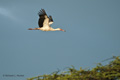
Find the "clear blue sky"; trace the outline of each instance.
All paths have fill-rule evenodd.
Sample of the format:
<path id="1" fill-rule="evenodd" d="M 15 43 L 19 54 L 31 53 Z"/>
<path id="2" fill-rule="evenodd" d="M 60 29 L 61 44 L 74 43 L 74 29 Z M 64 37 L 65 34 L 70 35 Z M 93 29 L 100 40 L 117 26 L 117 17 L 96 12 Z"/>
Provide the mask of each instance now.
<path id="1" fill-rule="evenodd" d="M 57 68 L 61 69 L 61 70 L 72 65 L 74 65 L 78 70 L 80 67 L 84 68 L 88 68 L 95 67 L 97 62 L 98 63 L 107 58 L 109 58 L 113 56 L 119 56 L 120 54 L 120 0 L 0 0 L 0 80 L 24 80 L 27 78 L 45 74 L 49 74 L 57 70 Z M 48 15 L 52 15 L 53 19 L 54 19 L 54 23 L 52 26 L 53 28 L 57 28 L 59 27 L 66 30 L 66 32 L 62 32 L 58 31 L 54 32 L 32 31 L 26 30 L 29 28 L 33 28 L 38 27 L 38 18 L 39 18 L 37 14 L 38 12 L 41 8 L 45 9 Z M 14 75 L 24 75 L 24 77 L 3 77 L 3 74 Z M 110 61 L 107 61 L 102 64 L 106 64 Z"/>

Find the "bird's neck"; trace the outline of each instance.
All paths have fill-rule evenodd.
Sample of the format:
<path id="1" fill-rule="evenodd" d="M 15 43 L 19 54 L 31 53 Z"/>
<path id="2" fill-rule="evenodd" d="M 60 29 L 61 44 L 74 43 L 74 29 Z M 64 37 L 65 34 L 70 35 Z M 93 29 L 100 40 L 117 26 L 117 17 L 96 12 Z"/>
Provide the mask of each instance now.
<path id="1" fill-rule="evenodd" d="M 52 30 L 54 31 L 59 31 L 61 29 L 57 28 L 55 29 Z"/>

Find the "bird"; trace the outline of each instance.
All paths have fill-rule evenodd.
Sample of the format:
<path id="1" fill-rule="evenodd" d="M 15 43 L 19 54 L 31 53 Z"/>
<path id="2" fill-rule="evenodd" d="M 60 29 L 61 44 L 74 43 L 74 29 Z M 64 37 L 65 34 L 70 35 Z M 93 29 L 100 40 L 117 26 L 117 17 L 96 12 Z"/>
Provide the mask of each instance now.
<path id="1" fill-rule="evenodd" d="M 27 30 L 35 30 L 48 31 L 61 31 L 66 32 L 66 31 L 60 28 L 56 28 L 56 29 L 53 28 L 49 25 L 53 24 L 53 19 L 51 15 L 48 16 L 46 13 L 47 12 L 43 9 L 41 9 L 38 13 L 39 18 L 38 22 L 39 28 L 30 28 Z"/>

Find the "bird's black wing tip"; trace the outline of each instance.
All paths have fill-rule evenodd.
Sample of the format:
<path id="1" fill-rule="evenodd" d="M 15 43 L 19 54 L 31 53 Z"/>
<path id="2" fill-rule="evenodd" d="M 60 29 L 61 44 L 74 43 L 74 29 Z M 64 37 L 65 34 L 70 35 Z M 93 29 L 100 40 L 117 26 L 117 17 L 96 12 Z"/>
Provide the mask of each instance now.
<path id="1" fill-rule="evenodd" d="M 47 15 L 44 9 L 42 7 L 41 9 L 38 13 L 39 17 L 42 16 Z"/>
<path id="2" fill-rule="evenodd" d="M 49 18 L 52 23 L 53 21 L 53 19 L 51 15 L 49 15 Z"/>

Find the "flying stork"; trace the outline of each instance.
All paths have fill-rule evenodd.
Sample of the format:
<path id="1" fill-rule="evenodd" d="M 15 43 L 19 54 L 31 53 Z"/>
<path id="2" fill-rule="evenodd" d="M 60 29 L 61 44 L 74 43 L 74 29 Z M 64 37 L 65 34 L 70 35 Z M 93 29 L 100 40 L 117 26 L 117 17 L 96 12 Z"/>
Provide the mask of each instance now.
<path id="1" fill-rule="evenodd" d="M 39 28 L 30 28 L 27 30 L 36 30 L 49 31 L 64 31 L 64 32 L 66 31 L 60 28 L 57 28 L 55 29 L 49 26 L 52 24 L 53 24 L 53 20 L 51 15 L 48 17 L 44 9 L 41 9 L 38 14 L 39 15 L 39 19 L 38 22 Z"/>

